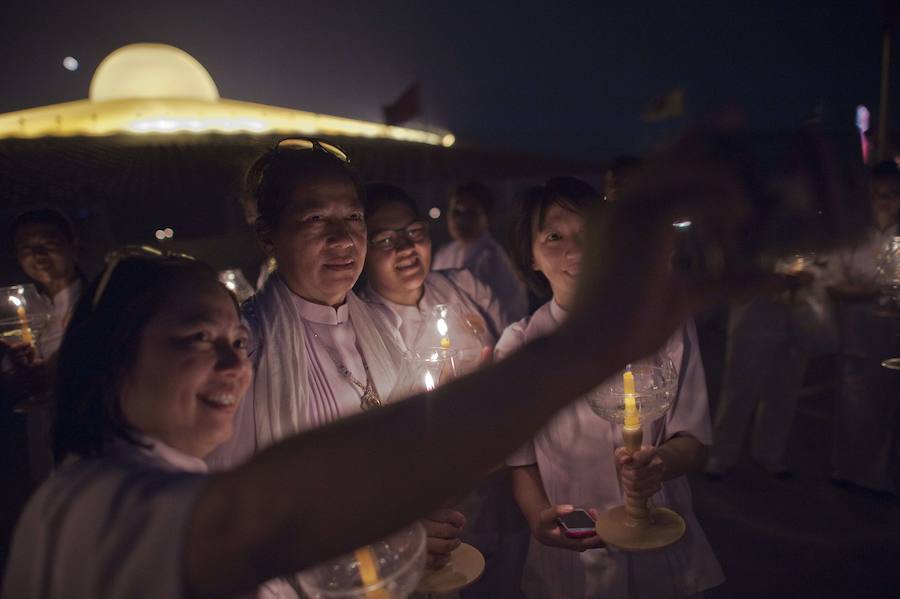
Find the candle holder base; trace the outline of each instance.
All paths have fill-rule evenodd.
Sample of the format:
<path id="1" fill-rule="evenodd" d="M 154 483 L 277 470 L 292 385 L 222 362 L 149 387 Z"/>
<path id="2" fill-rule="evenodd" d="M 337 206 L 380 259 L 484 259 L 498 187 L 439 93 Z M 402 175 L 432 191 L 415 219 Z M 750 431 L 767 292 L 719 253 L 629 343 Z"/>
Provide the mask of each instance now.
<path id="1" fill-rule="evenodd" d="M 685 523 L 681 516 L 666 507 L 650 507 L 650 514 L 651 522 L 632 526 L 626 525 L 627 519 L 625 506 L 618 506 L 599 515 L 596 524 L 597 534 L 608 544 L 623 551 L 632 552 L 640 552 L 656 550 L 672 545 L 682 537 L 686 529 Z"/>
<path id="2" fill-rule="evenodd" d="M 463 543 L 451 552 L 449 562 L 442 567 L 434 570 L 427 569 L 416 590 L 421 593 L 450 593 L 465 588 L 476 582 L 481 576 L 485 567 L 485 559 L 479 550 L 469 544 Z"/>

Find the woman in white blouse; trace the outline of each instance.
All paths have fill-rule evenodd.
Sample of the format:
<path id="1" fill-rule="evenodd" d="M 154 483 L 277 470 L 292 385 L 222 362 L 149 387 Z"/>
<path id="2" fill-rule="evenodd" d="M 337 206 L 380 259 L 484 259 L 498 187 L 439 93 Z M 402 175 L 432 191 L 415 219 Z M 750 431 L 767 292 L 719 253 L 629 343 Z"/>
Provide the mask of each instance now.
<path id="1" fill-rule="evenodd" d="M 389 184 L 377 183 L 366 185 L 366 215 L 369 249 L 366 256 L 366 284 L 360 295 L 367 301 L 387 309 L 393 318 L 406 348 L 411 347 L 421 326 L 435 306 L 441 304 L 454 305 L 478 333 L 485 348 L 492 349 L 502 330 L 511 322 L 490 288 L 475 277 L 469 270 L 462 268 L 431 270 L 432 246 L 428 223 L 420 217 L 417 204 L 403 189 Z"/>
<path id="2" fill-rule="evenodd" d="M 528 597 L 556 597 L 653 598 L 694 596 L 722 581 L 722 573 L 693 513 L 686 473 L 702 467 L 711 437 L 704 376 L 693 323 L 678 330 L 658 351 L 670 357 L 679 369 L 679 391 L 664 421 L 649 424 L 648 436 L 658 447 L 645 447 L 631 458 L 622 446 L 619 428 L 597 417 L 584 402 L 578 402 L 559 412 L 535 437 L 507 460 L 512 470 L 514 494 L 534 534 L 522 587 Z M 583 276 L 583 242 L 587 211 L 601 200 L 599 194 L 583 181 L 561 176 L 531 190 L 525 197 L 513 231 L 515 263 L 537 293 L 552 293 L 552 299 L 527 318 L 508 327 L 495 348 L 497 359 L 505 359 L 528 343 L 549 334 L 566 322 L 576 302 L 576 284 Z M 557 524 L 557 518 L 576 507 L 602 511 L 623 503 L 623 494 L 660 498 L 685 518 L 688 533 L 679 543 L 667 549 L 646 554 L 628 554 L 607 546 L 599 535 L 580 540 L 566 537 Z M 602 333 L 593 341 L 601 346 L 607 342 Z M 620 470 L 628 462 L 634 469 Z M 643 243 L 638 235 L 632 243 Z"/>
<path id="3" fill-rule="evenodd" d="M 411 348 L 416 336 L 432 309 L 439 304 L 453 305 L 477 332 L 484 351 L 471 356 L 471 365 L 483 363 L 507 323 L 499 304 L 490 289 L 465 269 L 430 270 L 432 246 L 427 223 L 420 218 L 415 200 L 402 189 L 389 184 L 378 183 L 366 185 L 366 218 L 369 237 L 369 250 L 366 257 L 366 284 L 361 294 L 363 298 L 386 312 L 393 318 L 407 348 Z M 527 546 L 528 529 L 513 502 L 507 472 L 499 471 L 456 506 L 464 514 L 467 524 L 460 538 L 477 547 L 485 556 L 487 564 L 482 579 L 464 592 L 464 596 L 486 596 L 509 593 L 509 580 L 519 580 Z"/>

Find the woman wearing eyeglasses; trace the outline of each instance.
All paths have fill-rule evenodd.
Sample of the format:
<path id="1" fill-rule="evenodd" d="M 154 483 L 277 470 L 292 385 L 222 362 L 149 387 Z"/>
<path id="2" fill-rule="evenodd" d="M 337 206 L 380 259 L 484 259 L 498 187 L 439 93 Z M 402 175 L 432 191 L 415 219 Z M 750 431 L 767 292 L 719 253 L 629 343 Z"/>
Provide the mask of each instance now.
<path id="1" fill-rule="evenodd" d="M 416 202 L 402 188 L 382 183 L 366 185 L 366 217 L 369 247 L 365 264 L 366 284 L 360 295 L 369 302 L 386 307 L 396 318 L 401 337 L 407 347 L 411 347 L 419 329 L 433 307 L 440 304 L 454 304 L 480 334 L 485 348 L 492 348 L 501 331 L 509 324 L 508 319 L 490 288 L 465 269 L 431 270 L 432 245 L 428 223 L 421 219 Z"/>
<path id="2" fill-rule="evenodd" d="M 403 189 L 389 184 L 375 183 L 366 186 L 366 215 L 369 248 L 366 258 L 366 284 L 360 296 L 392 316 L 406 347 L 411 347 L 419 330 L 432 309 L 439 304 L 449 304 L 459 309 L 465 319 L 474 325 L 487 352 L 491 350 L 501 330 L 508 324 L 497 300 L 489 288 L 464 269 L 430 271 L 432 247 L 428 224 L 419 217 L 417 203 Z M 462 596 L 506 596 L 510 593 L 509 580 L 519 580 L 527 547 L 528 529 L 513 501 L 508 478 L 504 471 L 493 476 L 455 507 L 463 511 L 467 524 L 460 537 L 476 547 L 486 556 L 486 568 L 482 579 L 464 592 Z"/>

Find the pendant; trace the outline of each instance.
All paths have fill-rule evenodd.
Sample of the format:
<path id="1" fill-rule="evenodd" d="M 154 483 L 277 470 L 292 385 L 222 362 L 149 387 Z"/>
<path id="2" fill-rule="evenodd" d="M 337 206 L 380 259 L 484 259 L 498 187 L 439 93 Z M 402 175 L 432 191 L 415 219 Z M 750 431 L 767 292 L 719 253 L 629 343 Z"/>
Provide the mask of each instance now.
<path id="1" fill-rule="evenodd" d="M 382 402 L 378 394 L 373 385 L 367 385 L 363 394 L 361 397 L 361 409 L 364 411 L 382 406 Z"/>

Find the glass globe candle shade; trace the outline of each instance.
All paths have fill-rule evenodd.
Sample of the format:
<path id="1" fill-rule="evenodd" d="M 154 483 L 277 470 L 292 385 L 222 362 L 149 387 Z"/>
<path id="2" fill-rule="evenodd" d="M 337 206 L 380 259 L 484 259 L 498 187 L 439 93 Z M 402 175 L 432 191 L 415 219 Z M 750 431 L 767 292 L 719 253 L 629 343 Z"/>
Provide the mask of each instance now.
<path id="1" fill-rule="evenodd" d="M 609 422 L 624 425 L 626 413 L 626 396 L 623 380 L 624 371 L 630 367 L 634 380 L 634 399 L 639 417 L 641 423 L 651 422 L 663 416 L 669 409 L 677 391 L 677 371 L 672 361 L 667 357 L 658 354 L 634 363 L 591 391 L 585 399 L 594 413 Z"/>
<path id="2" fill-rule="evenodd" d="M 229 269 L 218 272 L 219 281 L 236 296 L 239 304 L 250 298 L 255 292 L 253 288 L 246 279 L 240 269 Z"/>
<path id="3" fill-rule="evenodd" d="M 6 343 L 24 343 L 35 345 L 39 336 L 51 318 L 50 308 L 40 295 L 33 284 L 23 284 L 0 288 L 0 336 Z"/>
<path id="4" fill-rule="evenodd" d="M 457 368 L 458 352 L 452 349 L 432 348 L 427 350 L 418 351 L 414 350 L 406 352 L 397 380 L 390 397 L 390 401 L 398 400 L 415 395 L 431 391 L 455 377 L 458 373 Z"/>
<path id="5" fill-rule="evenodd" d="M 372 544 L 299 573 L 297 579 L 305 594 L 312 599 L 403 599 L 414 591 L 423 574 L 426 560 L 426 542 L 424 529 L 417 523 Z"/>
<path id="6" fill-rule="evenodd" d="M 410 348 L 413 351 L 422 353 L 435 349 L 453 349 L 456 353 L 456 366 L 460 374 L 466 374 L 477 368 L 485 345 L 485 323 L 479 314 L 464 314 L 457 305 L 440 304 L 434 306 L 421 326 Z"/>
<path id="7" fill-rule="evenodd" d="M 876 268 L 876 284 L 880 289 L 885 302 L 900 310 L 900 236 L 894 236 L 879 253 Z"/>

